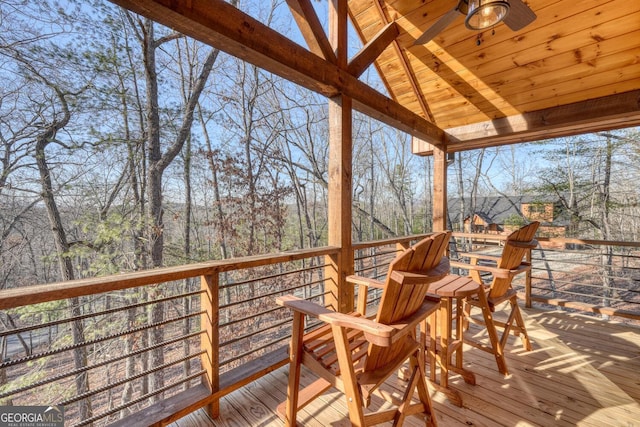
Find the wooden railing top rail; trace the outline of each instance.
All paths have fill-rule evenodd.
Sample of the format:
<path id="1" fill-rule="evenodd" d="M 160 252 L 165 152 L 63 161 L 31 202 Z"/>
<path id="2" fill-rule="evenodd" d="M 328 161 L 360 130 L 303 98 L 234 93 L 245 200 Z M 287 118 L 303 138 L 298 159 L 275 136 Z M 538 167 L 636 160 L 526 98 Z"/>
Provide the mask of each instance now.
<path id="1" fill-rule="evenodd" d="M 493 240 L 497 241 L 506 240 L 507 234 L 480 233 L 457 232 L 452 232 L 452 237 L 463 238 L 473 238 L 482 239 Z"/>
<path id="2" fill-rule="evenodd" d="M 229 259 L 209 261 L 185 265 L 132 272 L 115 275 L 48 284 L 42 284 L 0 291 L 0 309 L 7 309 L 45 302 L 137 287 L 226 271 L 238 270 L 317 256 L 336 254 L 339 249 L 333 245 L 319 248 L 315 248 Z M 640 247 L 640 242 L 563 238 L 551 238 L 541 237 L 537 239 L 542 242 L 557 242 L 592 245 L 604 245 L 634 247 Z M 398 243 L 406 243 L 430 235 L 426 233 L 352 244 L 354 250 L 383 246 Z M 453 237 L 480 238 L 499 241 L 506 239 L 506 235 L 494 234 L 453 232 Z"/>
<path id="3" fill-rule="evenodd" d="M 0 309 L 7 309 L 46 302 L 107 292 L 207 275 L 219 272 L 246 269 L 260 266 L 292 261 L 318 256 L 337 254 L 338 248 L 334 246 L 325 247 L 305 249 L 221 260 L 216 260 L 178 266 L 145 270 L 114 275 L 47 284 L 36 285 L 4 290 L 0 290 Z"/>
<path id="4" fill-rule="evenodd" d="M 535 238 L 540 242 L 561 242 L 566 243 L 586 245 L 603 246 L 612 246 L 635 247 L 640 247 L 640 242 L 626 241 L 595 240 L 589 239 L 565 238 L 558 238 L 538 237 Z"/>
<path id="5" fill-rule="evenodd" d="M 540 242 L 551 242 L 576 244 L 602 246 L 615 246 L 636 247 L 640 247 L 640 242 L 630 241 L 618 241 L 602 240 L 586 239 L 555 237 L 535 237 Z M 451 236 L 461 238 L 472 238 L 488 240 L 503 241 L 507 239 L 508 234 L 473 233 L 453 232 Z"/>
<path id="6" fill-rule="evenodd" d="M 402 236 L 370 241 L 354 243 L 352 245 L 353 250 L 360 250 L 375 247 L 385 246 L 398 243 L 406 243 L 410 242 L 414 240 L 418 240 L 428 236 L 433 233 L 425 233 L 423 234 L 418 234 L 406 236 Z"/>

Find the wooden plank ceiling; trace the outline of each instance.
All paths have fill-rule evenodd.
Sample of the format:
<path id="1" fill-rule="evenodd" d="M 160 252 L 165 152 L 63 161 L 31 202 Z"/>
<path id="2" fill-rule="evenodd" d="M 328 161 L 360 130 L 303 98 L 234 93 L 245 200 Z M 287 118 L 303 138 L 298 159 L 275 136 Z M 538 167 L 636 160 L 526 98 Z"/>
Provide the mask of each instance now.
<path id="1" fill-rule="evenodd" d="M 640 0 L 526 0 L 537 16 L 534 22 L 515 33 L 502 22 L 493 29 L 480 32 L 466 29 L 463 14 L 425 45 L 414 45 L 414 41 L 443 15 L 456 6 L 458 0 L 350 0 L 349 5 L 352 22 L 364 43 L 369 42 L 388 23 L 395 22 L 399 29 L 395 45 L 391 45 L 376 59 L 375 64 L 392 98 L 404 106 L 433 122 L 450 136 L 451 145 L 462 147 L 496 145 L 502 142 L 517 142 L 519 132 L 522 140 L 601 129 L 638 125 L 640 92 Z"/>
<path id="2" fill-rule="evenodd" d="M 462 15 L 425 45 L 414 45 L 414 41 L 442 16 L 457 5 L 458 0 L 328 0 L 348 2 L 349 16 L 365 47 L 346 64 L 338 64 L 314 10 L 313 0 L 286 0 L 309 47 L 302 47 L 221 0 L 110 0 L 116 3 L 329 97 L 341 93 L 353 98 L 354 108 L 420 138 L 414 141 L 414 152 L 426 153 L 433 148 L 422 140 L 451 152 L 640 125 L 640 0 L 525 0 L 538 17 L 530 24 L 515 33 L 503 23 L 491 30 L 479 32 L 466 29 Z M 368 87 L 358 77 L 373 62 L 389 92 L 389 98 Z"/>

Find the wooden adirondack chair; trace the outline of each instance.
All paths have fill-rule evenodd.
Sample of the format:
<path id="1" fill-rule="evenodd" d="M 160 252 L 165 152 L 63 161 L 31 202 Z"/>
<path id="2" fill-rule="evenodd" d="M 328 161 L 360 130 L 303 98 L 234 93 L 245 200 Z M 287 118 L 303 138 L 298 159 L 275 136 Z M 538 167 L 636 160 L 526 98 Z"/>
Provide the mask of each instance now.
<path id="1" fill-rule="evenodd" d="M 437 425 L 425 379 L 423 347 L 416 338 L 416 326 L 437 310 L 439 302 L 425 297 L 430 283 L 438 280 L 449 274 L 449 263 L 444 254 L 450 238 L 449 231 L 429 236 L 403 252 L 390 264 L 386 282 L 351 275 L 348 280 L 358 286 L 358 310 L 348 314 L 335 312 L 311 302 L 292 296 L 279 297 L 276 303 L 294 310 L 293 328 L 290 352 L 290 369 L 287 401 L 277 408 L 288 426 L 295 425 L 297 411 L 333 386 L 345 393 L 351 424 L 357 426 L 373 425 L 390 421 L 399 426 L 409 414 L 425 414 L 430 425 Z M 409 360 L 408 383 L 401 402 L 393 399 L 394 407 L 374 412 L 367 410 L 373 393 L 385 395 L 379 388 L 387 378 L 402 367 Z M 375 320 L 366 316 L 366 290 L 371 287 L 383 289 Z M 320 378 L 299 391 L 301 365 L 305 365 Z M 318 318 L 325 325 L 304 334 L 304 316 Z M 417 388 L 419 403 L 410 403 Z"/>
<path id="2" fill-rule="evenodd" d="M 513 278 L 517 275 L 531 270 L 531 264 L 524 260 L 529 250 L 535 248 L 538 243 L 534 238 L 540 222 L 533 222 L 513 232 L 507 237 L 502 254 L 498 257 L 473 253 L 461 253 L 461 257 L 471 258 L 470 264 L 451 262 L 451 266 L 469 270 L 470 275 L 476 282 L 486 285 L 480 297 L 465 300 L 465 320 L 485 327 L 489 336 L 490 346 L 485 345 L 466 336 L 464 341 L 468 344 L 494 354 L 500 372 L 505 375 L 509 375 L 504 355 L 504 349 L 510 332 L 521 337 L 523 346 L 526 351 L 531 351 L 531 345 L 517 301 L 517 294 L 511 285 Z M 508 300 L 510 310 L 506 322 L 496 321 L 491 314 L 495 312 L 497 306 Z M 472 316 L 471 310 L 473 306 L 481 308 L 482 317 Z M 484 283 L 481 276 L 482 272 L 491 273 L 492 278 L 489 283 Z M 502 328 L 502 333 L 499 338 L 495 327 Z"/>

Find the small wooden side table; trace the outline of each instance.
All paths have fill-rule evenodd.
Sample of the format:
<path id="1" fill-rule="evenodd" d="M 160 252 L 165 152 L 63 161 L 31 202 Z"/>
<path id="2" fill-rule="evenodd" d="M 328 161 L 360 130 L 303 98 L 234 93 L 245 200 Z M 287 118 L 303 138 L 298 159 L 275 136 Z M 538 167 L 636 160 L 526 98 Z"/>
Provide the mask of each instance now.
<path id="1" fill-rule="evenodd" d="M 459 392 L 449 386 L 449 373 L 453 372 L 461 375 L 466 383 L 475 385 L 475 377 L 474 373 L 463 368 L 463 325 L 462 300 L 479 293 L 481 289 L 481 285 L 470 278 L 456 275 L 449 275 L 441 280 L 430 285 L 429 293 L 440 299 L 440 310 L 428 319 L 429 327 L 430 345 L 426 346 L 429 354 L 430 372 L 430 379 L 436 389 L 445 394 L 450 401 L 458 406 L 462 407 L 462 398 Z M 440 366 L 440 377 L 438 382 L 436 376 L 437 366 Z M 421 330 L 426 331 L 426 323 Z M 426 333 L 421 336 L 426 340 Z M 455 334 L 453 325 L 455 319 Z"/>

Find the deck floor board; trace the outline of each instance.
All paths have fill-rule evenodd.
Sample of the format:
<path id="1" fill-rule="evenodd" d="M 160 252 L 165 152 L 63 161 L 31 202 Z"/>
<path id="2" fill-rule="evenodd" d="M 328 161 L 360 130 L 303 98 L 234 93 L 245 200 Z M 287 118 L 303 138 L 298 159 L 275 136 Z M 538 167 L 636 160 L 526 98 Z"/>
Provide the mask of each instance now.
<path id="1" fill-rule="evenodd" d="M 466 384 L 459 376 L 452 376 L 449 382 L 461 392 L 464 404 L 461 409 L 453 405 L 442 395 L 432 391 L 432 397 L 440 426 L 472 426 L 481 427 L 506 426 L 603 426 L 640 427 L 640 328 L 621 323 L 603 321 L 593 317 L 556 310 L 525 309 L 524 312 L 534 351 L 524 352 L 518 338 L 511 337 L 507 349 L 507 363 L 511 373 L 506 379 L 497 370 L 493 356 L 476 348 L 465 346 L 465 367 L 476 374 L 477 382 L 475 386 Z M 221 417 L 213 421 L 201 409 L 170 425 L 173 427 L 266 426 L 282 426 L 282 422 L 275 412 L 276 406 L 286 398 L 286 390 L 288 367 L 284 367 L 225 397 L 221 402 Z M 298 424 L 304 426 L 349 426 L 343 394 L 332 389 L 299 413 Z M 404 425 L 413 426 L 425 425 L 418 417 L 411 417 Z M 398 386 L 398 379 L 392 377 L 386 386 L 391 390 Z M 314 378 L 307 372 L 302 375 L 302 383 L 309 383 Z"/>

